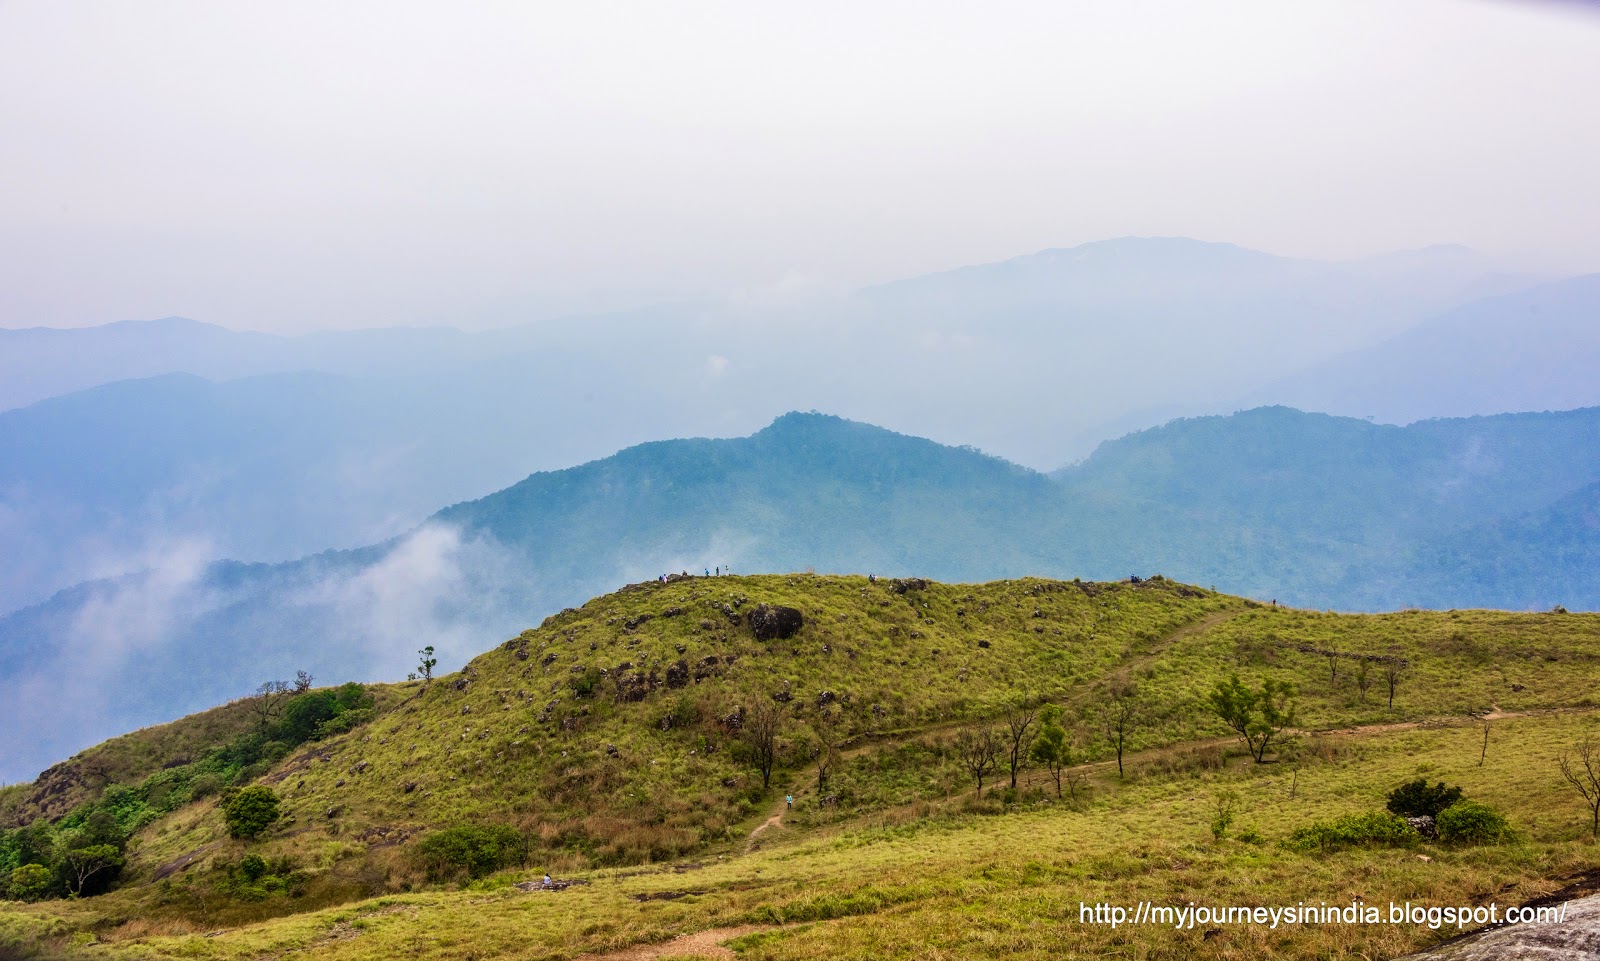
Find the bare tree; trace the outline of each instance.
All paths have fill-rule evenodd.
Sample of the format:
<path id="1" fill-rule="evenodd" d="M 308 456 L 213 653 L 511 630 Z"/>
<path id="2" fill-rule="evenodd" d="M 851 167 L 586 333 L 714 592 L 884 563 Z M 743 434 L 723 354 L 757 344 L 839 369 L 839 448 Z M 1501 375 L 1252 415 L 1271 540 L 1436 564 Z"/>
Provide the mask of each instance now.
<path id="1" fill-rule="evenodd" d="M 1123 758 L 1128 739 L 1142 718 L 1142 707 L 1135 685 L 1125 677 L 1114 678 L 1101 692 L 1099 710 L 1104 736 L 1116 754 L 1119 776 L 1124 776 Z"/>
<path id="2" fill-rule="evenodd" d="M 1372 683 L 1369 660 L 1364 657 L 1359 660 L 1355 678 L 1361 702 L 1366 703 L 1367 695 Z"/>
<path id="3" fill-rule="evenodd" d="M 999 758 L 1004 748 L 1002 738 L 992 729 L 963 728 L 957 735 L 956 744 L 962 763 L 977 781 L 977 790 L 980 797 L 985 776 L 997 769 Z"/>
<path id="4" fill-rule="evenodd" d="M 777 740 L 782 722 L 782 709 L 775 704 L 767 701 L 758 701 L 753 708 L 745 713 L 740 735 L 749 749 L 751 761 L 762 774 L 764 791 L 769 787 L 771 774 L 777 758 Z"/>
<path id="5" fill-rule="evenodd" d="M 1008 712 L 1006 719 L 1007 728 L 1006 732 L 1009 738 L 1008 757 L 1011 790 L 1016 791 L 1019 771 L 1027 757 L 1027 746 L 1026 739 L 1037 718 L 1037 710 L 1019 705 Z"/>
<path id="6" fill-rule="evenodd" d="M 1486 759 L 1487 748 L 1490 740 L 1490 719 L 1486 716 L 1480 719 L 1482 730 L 1482 747 L 1480 755 L 1479 767 L 1483 766 Z"/>
<path id="7" fill-rule="evenodd" d="M 1327 651 L 1325 653 L 1328 659 L 1330 668 L 1330 688 L 1336 687 L 1338 674 L 1338 660 L 1341 655 L 1335 651 Z"/>
<path id="8" fill-rule="evenodd" d="M 303 670 L 296 671 L 296 678 L 293 689 L 294 693 L 299 694 L 304 693 L 310 690 L 313 684 L 314 678 L 311 674 Z"/>
<path id="9" fill-rule="evenodd" d="M 1394 698 L 1399 681 L 1405 674 L 1409 666 L 1409 662 L 1402 658 L 1392 657 L 1385 661 L 1385 678 L 1387 686 L 1388 700 L 1388 708 L 1392 710 Z"/>
<path id="10" fill-rule="evenodd" d="M 290 692 L 290 686 L 282 681 L 268 681 L 262 683 L 257 689 L 251 705 L 252 712 L 256 715 L 259 727 L 264 729 L 280 716 L 285 701 Z"/>
<path id="11" fill-rule="evenodd" d="M 1069 802 L 1072 806 L 1077 807 L 1079 788 L 1087 789 L 1088 785 L 1089 772 L 1081 768 L 1069 768 L 1064 773 L 1063 777 L 1068 789 Z"/>
<path id="12" fill-rule="evenodd" d="M 1591 832 L 1593 837 L 1600 838 L 1600 747 L 1587 735 L 1576 749 L 1576 758 L 1572 757 L 1572 752 L 1563 750 L 1559 762 L 1562 775 L 1582 796 L 1591 812 Z"/>
<path id="13" fill-rule="evenodd" d="M 826 791 L 826 780 L 839 759 L 836 734 L 826 723 L 817 723 L 813 727 L 815 754 L 814 758 L 817 771 L 817 782 L 819 795 Z"/>

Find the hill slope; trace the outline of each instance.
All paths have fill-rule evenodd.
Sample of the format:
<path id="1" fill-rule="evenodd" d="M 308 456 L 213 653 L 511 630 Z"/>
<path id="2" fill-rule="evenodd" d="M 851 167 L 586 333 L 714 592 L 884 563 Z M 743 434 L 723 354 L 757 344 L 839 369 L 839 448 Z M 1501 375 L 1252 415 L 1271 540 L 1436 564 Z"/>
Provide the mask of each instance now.
<path id="1" fill-rule="evenodd" d="M 1160 898 L 1323 897 L 1359 880 L 1369 901 L 1393 892 L 1528 891 L 1583 858 L 1576 807 L 1531 769 L 1592 721 L 1600 616 L 1466 612 L 1336 616 L 1258 604 L 1161 579 L 1113 584 L 1027 580 L 962 585 L 806 574 L 675 579 L 633 586 L 554 616 L 435 680 L 381 688 L 370 720 L 295 749 L 258 775 L 281 799 L 282 817 L 259 842 L 229 840 L 214 798 L 204 795 L 140 826 L 120 889 L 93 899 L 0 909 L 0 948 L 33 937 L 70 950 L 74 932 L 96 931 L 95 956 L 238 957 L 296 949 L 336 958 L 395 952 L 382 911 L 402 911 L 420 957 L 514 949 L 507 937 L 559 957 L 724 924 L 778 924 L 786 951 L 811 950 L 801 922 L 864 916 L 898 946 L 975 937 L 958 905 L 977 899 L 989 919 L 1016 917 L 1012 898 L 1143 891 Z M 1309 820 L 1362 809 L 1422 763 L 1512 812 L 1527 835 L 1519 846 L 1446 849 L 1433 872 L 1405 850 L 1294 853 L 1279 845 Z M 1055 802 L 1047 775 L 1037 769 L 1018 794 L 973 795 L 955 735 L 962 728 L 1000 725 L 1008 708 L 1044 702 L 1062 706 L 1082 761 L 1079 803 Z M 1213 685 L 1236 672 L 1255 685 L 1267 677 L 1296 685 L 1301 742 L 1284 741 L 1279 757 L 1297 762 L 1293 799 L 1286 768 L 1227 756 L 1233 739 L 1204 702 Z M 508 826 L 528 846 L 495 881 L 455 895 L 430 882 L 423 840 L 455 825 Z M 1296 925 L 1282 933 L 1278 953 L 1327 953 L 1331 937 L 1373 938 L 1394 954 L 1428 932 Z M 772 790 L 763 790 L 740 729 L 765 704 L 783 708 Z M 134 824 L 153 795 L 191 783 L 155 749 L 116 800 Z M 1130 682 L 1140 707 L 1121 778 L 1098 709 Z M 1240 791 L 1255 842 L 1201 840 L 1215 794 Z M 562 901 L 532 900 L 505 885 L 542 869 L 592 884 Z M 1407 659 L 1394 692 L 1361 689 L 1356 667 L 1364 655 Z M 1497 709 L 1494 753 L 1520 763 L 1477 768 L 1479 731 L 1448 719 Z M 801 615 L 788 637 L 773 636 L 756 612 L 762 604 L 787 606 Z M 1078 925 L 1051 940 L 1100 951 L 1116 932 Z M 1039 949 L 1005 939 L 961 946 L 962 955 L 1009 956 Z M 244 854 L 260 856 L 276 886 L 257 891 L 240 880 Z M 797 800 L 766 832 L 751 836 L 781 792 Z M 815 767 L 819 733 L 838 753 L 822 786 Z M 316 909 L 385 892 L 388 898 L 331 914 Z M 198 720 L 172 726 L 168 741 L 194 736 Z M 826 930 L 847 941 L 862 936 L 850 923 Z M 662 872 L 604 868 L 667 861 Z M 897 904 L 920 919 L 907 928 L 894 921 Z M 1327 651 L 1340 652 L 1342 669 L 1330 677 Z M 26 787 L 0 795 L 14 812 Z M 952 890 L 964 874 L 980 887 Z M 1167 931 L 1131 932 L 1142 943 Z"/>

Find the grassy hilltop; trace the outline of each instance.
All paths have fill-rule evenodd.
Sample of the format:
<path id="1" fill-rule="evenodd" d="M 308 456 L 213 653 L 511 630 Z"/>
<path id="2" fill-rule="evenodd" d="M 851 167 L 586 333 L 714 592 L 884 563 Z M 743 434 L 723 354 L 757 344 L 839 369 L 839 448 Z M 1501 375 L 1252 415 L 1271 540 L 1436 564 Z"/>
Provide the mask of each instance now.
<path id="1" fill-rule="evenodd" d="M 635 585 L 556 615 L 444 677 L 253 699 L 113 740 L 0 795 L 0 859 L 43 836 L 59 849 L 92 829 L 130 834 L 117 884 L 96 896 L 0 906 L 0 953 L 100 957 L 570 957 L 714 929 L 747 957 L 1060 956 L 1062 950 L 1117 951 L 1131 957 L 1395 954 L 1439 936 L 1403 927 L 1311 927 L 1182 932 L 1080 924 L 1078 901 L 1274 904 L 1478 897 L 1508 902 L 1550 890 L 1599 859 L 1579 798 L 1562 784 L 1554 757 L 1596 727 L 1600 616 L 1462 611 L 1339 616 L 1262 604 L 1159 578 L 1110 584 L 1029 579 L 969 585 L 798 574 L 686 579 Z M 1515 834 L 1491 843 L 1306 844 L 1308 826 L 1383 807 L 1386 792 L 1417 776 L 1446 780 L 1506 814 Z M 1074 750 L 1065 799 L 1041 765 L 1026 766 L 1012 792 L 1004 757 L 979 795 L 961 754 L 963 732 L 1002 727 L 1011 711 L 1057 705 Z M 1252 685 L 1287 681 L 1296 687 L 1294 724 L 1258 765 L 1206 702 L 1231 674 Z M 222 804 L 241 786 L 269 787 L 280 815 L 254 841 L 230 837 Z M 751 758 L 749 725 L 771 706 L 782 709 L 769 788 Z M 1122 775 L 1102 712 L 1123 694 L 1138 711 L 1127 732 Z M 761 605 L 793 608 L 804 619 L 790 637 L 762 636 Z M 526 893 L 510 885 L 545 872 L 588 884 Z M 1390 702 L 1387 668 L 1403 662 Z"/>

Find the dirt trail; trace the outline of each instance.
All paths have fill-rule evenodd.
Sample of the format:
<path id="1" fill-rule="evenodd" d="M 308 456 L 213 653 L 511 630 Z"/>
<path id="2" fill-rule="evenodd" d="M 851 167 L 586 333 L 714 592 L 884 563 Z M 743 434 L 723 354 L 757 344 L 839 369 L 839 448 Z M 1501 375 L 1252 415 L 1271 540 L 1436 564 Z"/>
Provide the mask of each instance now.
<path id="1" fill-rule="evenodd" d="M 752 841 L 760 834 L 770 828 L 781 826 L 783 810 L 781 809 L 751 831 L 749 837 Z"/>
<path id="2" fill-rule="evenodd" d="M 739 926 L 709 929 L 678 937 L 669 941 L 653 944 L 640 944 L 609 953 L 583 955 L 576 961 L 649 961 L 666 956 L 689 956 L 724 959 L 732 959 L 736 957 L 733 951 L 723 946 L 722 942 L 748 934 L 768 929 L 768 926 L 744 925 Z"/>

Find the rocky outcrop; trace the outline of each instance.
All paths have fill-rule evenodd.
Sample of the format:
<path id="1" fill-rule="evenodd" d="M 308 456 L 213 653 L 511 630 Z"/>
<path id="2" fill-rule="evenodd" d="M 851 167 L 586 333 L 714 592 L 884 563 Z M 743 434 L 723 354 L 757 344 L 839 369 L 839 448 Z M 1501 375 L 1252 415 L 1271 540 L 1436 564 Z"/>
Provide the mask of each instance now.
<path id="1" fill-rule="evenodd" d="M 748 616 L 748 622 L 756 638 L 760 640 L 786 639 L 795 635 L 802 628 L 804 621 L 803 613 L 797 609 L 779 605 L 759 604 Z"/>
<path id="2" fill-rule="evenodd" d="M 1509 925 L 1466 934 L 1426 951 L 1408 956 L 1400 961 L 1600 961 L 1600 895 L 1592 895 L 1564 902 L 1559 895 L 1541 899 L 1531 904 L 1565 911 L 1564 917 L 1554 922 Z"/>
<path id="3" fill-rule="evenodd" d="M 680 659 L 666 668 L 665 677 L 666 685 L 670 688 L 681 688 L 687 685 L 690 679 L 689 666 L 685 660 Z"/>

